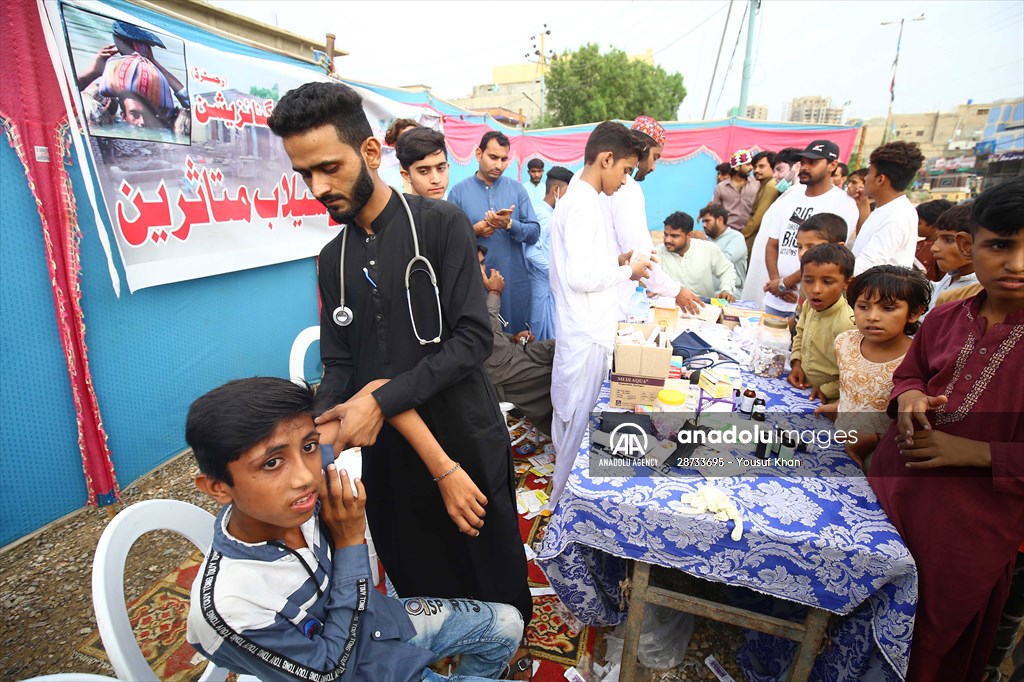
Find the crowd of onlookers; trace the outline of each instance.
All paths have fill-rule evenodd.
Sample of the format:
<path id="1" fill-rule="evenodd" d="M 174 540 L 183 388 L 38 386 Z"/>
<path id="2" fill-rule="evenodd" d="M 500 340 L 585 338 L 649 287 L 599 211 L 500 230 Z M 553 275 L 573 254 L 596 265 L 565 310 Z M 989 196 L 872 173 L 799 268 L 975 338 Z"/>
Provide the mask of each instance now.
<path id="1" fill-rule="evenodd" d="M 653 246 L 641 182 L 655 169 L 669 136 L 651 117 L 598 124 L 589 137 L 579 173 L 529 160 L 526 184 L 505 177 L 512 145 L 501 132 L 487 132 L 476 149 L 477 173 L 448 190 L 448 160 L 443 134 L 402 120 L 389 133 L 408 197 L 382 181 L 382 152 L 354 91 L 341 84 L 312 83 L 284 95 L 269 122 L 296 170 L 344 230 L 320 253 L 321 349 L 326 374 L 318 392 L 276 378 L 231 381 L 198 399 L 188 413 L 187 438 L 200 465 L 199 487 L 223 504 L 212 547 L 193 586 L 188 640 L 217 663 L 268 678 L 434 680 L 431 661 L 458 655 L 454 676 L 528 679 L 533 667 L 521 635 L 532 614 L 513 494 L 511 453 L 496 400 L 516 403 L 551 437 L 556 456 L 551 509 L 565 488 L 610 362 L 617 329 L 638 286 L 695 314 L 712 298 L 756 300 L 768 314 L 794 320 L 789 384 L 821 402 L 818 412 L 863 436 L 848 448 L 918 564 L 919 590 L 908 680 L 978 680 L 1011 642 L 1024 597 L 1019 549 L 1024 529 L 1024 177 L 989 189 L 970 205 L 911 204 L 905 193 L 924 161 L 916 144 L 895 141 L 873 151 L 867 168 L 849 172 L 835 143 L 818 139 L 802 149 L 734 153 L 698 221 L 680 210 L 664 218 L 663 245 Z M 373 590 L 363 537 L 367 519 L 393 586 L 391 599 Z M 363 476 L 354 480 L 332 463 L 336 450 L 363 446 Z"/>

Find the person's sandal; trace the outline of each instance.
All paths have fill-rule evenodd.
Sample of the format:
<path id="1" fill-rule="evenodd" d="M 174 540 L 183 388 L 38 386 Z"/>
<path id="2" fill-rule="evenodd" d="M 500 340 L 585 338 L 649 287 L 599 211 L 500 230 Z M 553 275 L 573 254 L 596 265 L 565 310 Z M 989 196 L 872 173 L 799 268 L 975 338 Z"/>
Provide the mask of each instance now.
<path id="1" fill-rule="evenodd" d="M 533 669 L 533 659 L 527 646 L 523 645 L 517 651 L 514 657 L 506 667 L 505 671 L 500 679 L 507 680 L 515 680 L 528 681 L 532 679 Z"/>

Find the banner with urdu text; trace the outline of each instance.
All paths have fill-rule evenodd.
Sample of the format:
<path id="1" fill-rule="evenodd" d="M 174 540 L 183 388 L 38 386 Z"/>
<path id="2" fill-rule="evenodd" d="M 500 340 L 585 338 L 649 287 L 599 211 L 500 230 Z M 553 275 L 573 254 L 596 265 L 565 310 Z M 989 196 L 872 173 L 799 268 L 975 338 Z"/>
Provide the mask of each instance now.
<path id="1" fill-rule="evenodd" d="M 315 256 L 339 229 L 293 171 L 279 139 L 268 129 L 267 120 L 282 95 L 307 81 L 328 80 L 326 73 L 299 62 L 245 48 L 234 52 L 204 44 L 207 32 L 168 19 L 165 25 L 132 15 L 123 3 L 87 1 L 45 3 L 72 98 L 82 123 L 95 172 L 130 290 Z M 398 103 L 369 91 L 361 91 L 369 121 L 379 136 L 394 117 L 422 118 L 423 108 Z"/>

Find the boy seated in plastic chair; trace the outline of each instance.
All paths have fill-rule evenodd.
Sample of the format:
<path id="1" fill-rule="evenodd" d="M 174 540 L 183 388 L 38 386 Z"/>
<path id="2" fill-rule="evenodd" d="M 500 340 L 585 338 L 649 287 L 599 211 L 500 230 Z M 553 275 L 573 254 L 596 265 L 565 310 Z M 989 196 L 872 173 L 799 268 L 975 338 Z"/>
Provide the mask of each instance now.
<path id="1" fill-rule="evenodd" d="M 266 680 L 472 680 L 503 675 L 522 638 L 523 622 L 517 608 L 468 599 L 388 598 L 373 589 L 367 550 L 364 543 L 366 493 L 362 483 L 330 464 L 323 469 L 313 390 L 283 379 L 258 377 L 229 382 L 197 399 L 187 414 L 186 437 L 200 468 L 196 486 L 224 506 L 217 517 L 213 543 L 192 587 L 187 639 L 196 649 L 219 666 Z M 451 678 L 434 673 L 427 665 L 450 656 L 461 656 Z"/>

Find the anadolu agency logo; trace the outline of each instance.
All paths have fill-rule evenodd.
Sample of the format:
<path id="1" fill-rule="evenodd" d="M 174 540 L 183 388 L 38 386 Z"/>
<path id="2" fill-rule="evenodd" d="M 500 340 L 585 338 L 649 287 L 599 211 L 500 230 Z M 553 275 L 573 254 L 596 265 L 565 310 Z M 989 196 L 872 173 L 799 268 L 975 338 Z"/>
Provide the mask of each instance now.
<path id="1" fill-rule="evenodd" d="M 643 458 L 648 450 L 649 442 L 649 435 L 638 425 L 629 422 L 620 424 L 613 429 L 610 435 L 611 455 L 616 456 L 622 456 L 632 458 Z"/>

